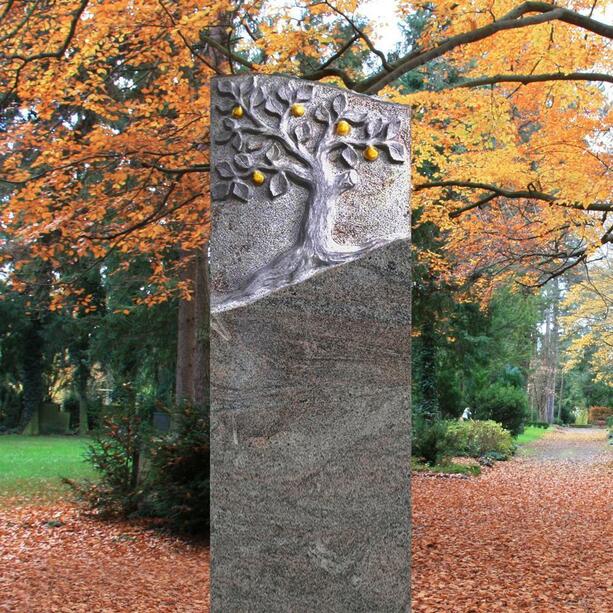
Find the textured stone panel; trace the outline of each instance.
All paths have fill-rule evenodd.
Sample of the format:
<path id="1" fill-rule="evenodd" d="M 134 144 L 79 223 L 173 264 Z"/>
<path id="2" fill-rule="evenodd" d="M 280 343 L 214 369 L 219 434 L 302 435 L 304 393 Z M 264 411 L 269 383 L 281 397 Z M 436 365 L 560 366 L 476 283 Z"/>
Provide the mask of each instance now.
<path id="1" fill-rule="evenodd" d="M 221 311 L 251 302 L 276 289 L 300 282 L 329 267 L 349 262 L 391 241 L 409 237 L 409 119 L 408 108 L 330 87 L 282 77 L 243 76 L 212 80 L 212 210 L 213 232 L 211 237 L 212 287 L 212 309 Z M 292 114 L 297 106 L 302 110 L 300 117 Z M 254 181 L 254 173 L 260 173 L 261 184 Z M 366 158 L 370 150 L 376 159 Z M 339 125 L 349 131 L 339 133 Z"/>
<path id="2" fill-rule="evenodd" d="M 212 344 L 212 612 L 404 612 L 409 610 L 409 535 L 410 407 L 409 403 L 410 321 L 409 245 L 401 241 L 354 261 L 272 294 L 254 304 L 218 314 Z"/>
<path id="3" fill-rule="evenodd" d="M 253 612 L 405 612 L 410 610 L 410 398 L 409 110 L 331 87 L 279 77 L 245 76 L 213 81 L 211 286 L 212 290 L 211 382 L 212 613 Z"/>

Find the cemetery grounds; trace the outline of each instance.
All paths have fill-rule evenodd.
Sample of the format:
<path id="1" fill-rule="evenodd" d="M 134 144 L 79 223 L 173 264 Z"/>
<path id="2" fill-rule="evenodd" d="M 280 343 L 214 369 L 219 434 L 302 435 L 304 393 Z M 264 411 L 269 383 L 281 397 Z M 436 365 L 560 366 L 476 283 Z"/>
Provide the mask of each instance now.
<path id="1" fill-rule="evenodd" d="M 528 440 L 511 461 L 497 463 L 477 477 L 418 474 L 413 477 L 413 526 L 412 577 L 414 613 L 523 611 L 543 613 L 608 611 L 613 601 L 613 559 L 610 548 L 613 537 L 612 495 L 613 456 L 604 429 L 554 428 L 538 440 Z M 73 437 L 1 437 L 0 442 L 0 611 L 13 613 L 134 612 L 204 613 L 208 612 L 209 554 L 206 543 L 189 542 L 167 535 L 140 521 L 103 521 L 75 506 L 59 477 L 84 478 L 92 475 L 80 459 L 87 441 Z"/>

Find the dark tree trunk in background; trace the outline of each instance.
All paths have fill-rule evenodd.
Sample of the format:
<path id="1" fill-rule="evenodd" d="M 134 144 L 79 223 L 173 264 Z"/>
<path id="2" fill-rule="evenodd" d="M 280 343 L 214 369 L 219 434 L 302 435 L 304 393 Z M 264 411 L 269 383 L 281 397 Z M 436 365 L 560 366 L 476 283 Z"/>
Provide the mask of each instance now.
<path id="1" fill-rule="evenodd" d="M 177 404 L 187 402 L 197 407 L 209 406 L 210 373 L 209 366 L 209 333 L 210 321 L 208 275 L 208 244 L 204 244 L 201 250 L 182 255 L 191 260 L 182 275 L 182 280 L 191 281 L 193 292 L 192 299 L 188 301 L 181 300 L 179 304 L 178 319 L 177 359 L 175 396 Z M 232 14 L 220 13 L 217 20 L 218 25 L 207 30 L 208 37 L 223 44 L 226 39 L 226 27 L 231 25 Z M 206 44 L 201 52 L 213 67 L 222 69 L 227 62 L 227 58 L 212 46 Z M 178 415 L 174 414 L 171 423 L 171 428 L 176 428 Z"/>
<path id="2" fill-rule="evenodd" d="M 75 376 L 75 390 L 79 406 L 79 435 L 87 435 L 89 431 L 88 414 L 88 407 L 87 388 L 90 372 L 89 365 L 86 353 L 86 347 L 80 346 L 78 353 Z"/>
<path id="3" fill-rule="evenodd" d="M 178 404 L 187 403 L 200 408 L 208 404 L 209 384 L 210 379 L 209 368 L 209 304 L 207 247 L 197 253 L 183 255 L 190 260 L 182 273 L 182 280 L 189 280 L 193 286 L 191 300 L 180 300 L 178 312 L 178 334 L 175 396 Z"/>
<path id="4" fill-rule="evenodd" d="M 23 405 L 19 425 L 20 430 L 26 428 L 34 416 L 37 416 L 30 434 L 38 434 L 38 416 L 45 396 L 44 389 L 43 375 L 44 371 L 43 354 L 42 323 L 36 315 L 28 322 L 28 326 L 24 335 L 23 380 Z"/>

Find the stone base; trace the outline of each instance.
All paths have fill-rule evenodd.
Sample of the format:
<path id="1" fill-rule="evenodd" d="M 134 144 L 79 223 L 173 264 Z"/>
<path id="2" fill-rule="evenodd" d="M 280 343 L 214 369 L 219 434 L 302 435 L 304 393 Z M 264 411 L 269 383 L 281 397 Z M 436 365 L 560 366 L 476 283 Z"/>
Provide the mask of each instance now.
<path id="1" fill-rule="evenodd" d="M 280 290 L 255 303 L 213 316 L 211 345 L 212 387 L 211 396 L 212 613 L 406 612 L 410 610 L 410 380 L 410 251 L 408 242 L 397 242 L 357 261 L 328 270 L 300 284 Z"/>

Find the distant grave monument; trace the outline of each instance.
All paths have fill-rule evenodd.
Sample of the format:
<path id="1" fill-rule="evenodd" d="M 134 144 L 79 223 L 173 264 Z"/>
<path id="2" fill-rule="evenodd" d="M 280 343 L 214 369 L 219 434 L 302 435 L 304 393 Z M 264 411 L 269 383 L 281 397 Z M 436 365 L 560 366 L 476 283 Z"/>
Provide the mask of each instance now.
<path id="1" fill-rule="evenodd" d="M 332 87 L 278 76 L 236 76 L 212 80 L 212 124 L 211 351 L 211 609 L 213 613 L 405 612 L 410 610 L 410 328 L 409 109 Z"/>

